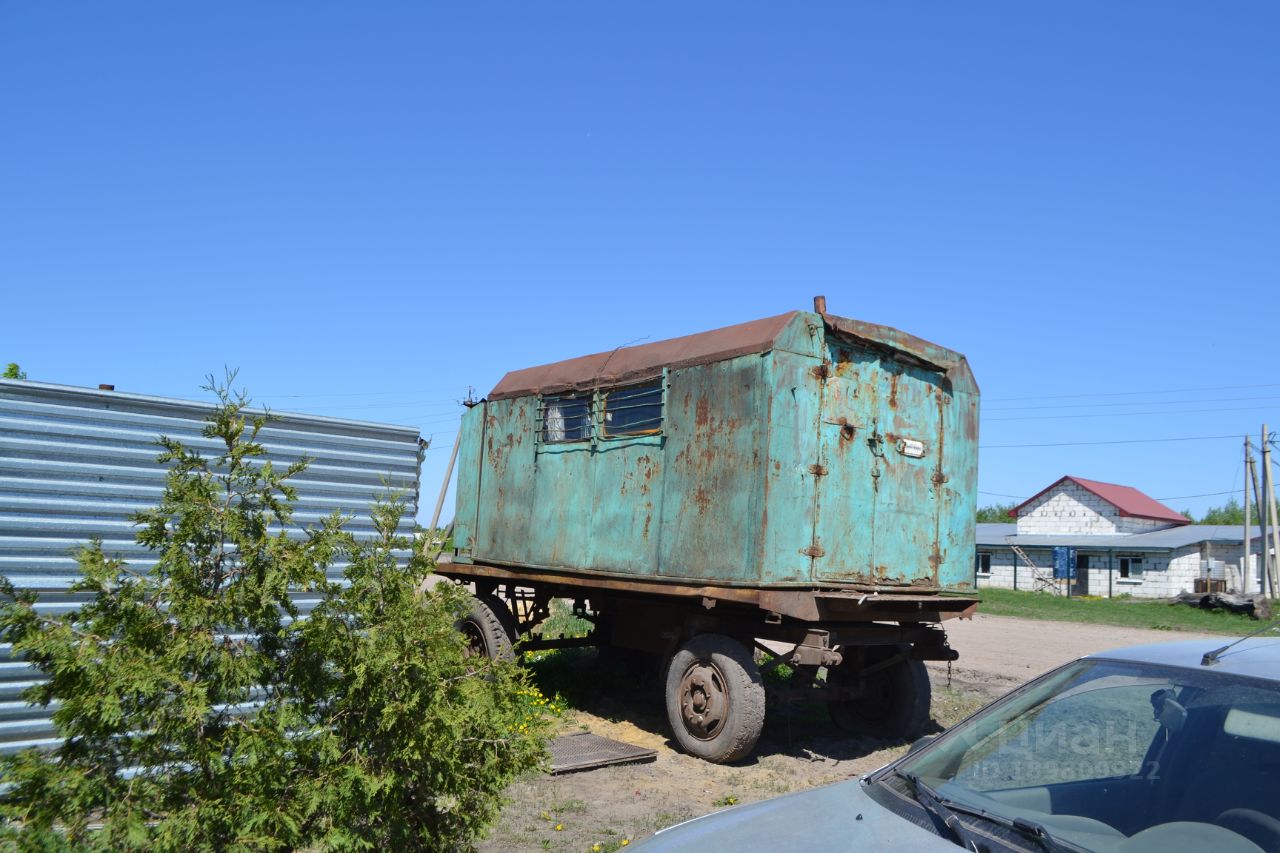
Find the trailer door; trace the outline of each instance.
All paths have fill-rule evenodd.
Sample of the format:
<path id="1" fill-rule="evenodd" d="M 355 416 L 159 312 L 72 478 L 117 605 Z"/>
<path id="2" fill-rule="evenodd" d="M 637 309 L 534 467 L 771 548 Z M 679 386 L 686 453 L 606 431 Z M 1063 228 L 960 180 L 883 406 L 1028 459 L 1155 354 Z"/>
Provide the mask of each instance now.
<path id="1" fill-rule="evenodd" d="M 937 584 L 939 505 L 936 482 L 945 442 L 940 414 L 949 399 L 943 388 L 944 374 L 896 359 L 892 352 L 878 352 L 832 340 L 823 403 L 815 539 L 815 578 L 821 580 L 863 580 L 876 582 Z"/>
<path id="2" fill-rule="evenodd" d="M 819 458 L 813 470 L 816 481 L 812 556 L 815 580 L 865 580 L 873 575 L 875 526 L 875 456 L 865 441 L 876 411 L 878 358 L 868 351 L 831 344 L 828 348 L 829 362 L 825 365 L 827 376 L 821 387 L 822 400 L 818 442 Z"/>

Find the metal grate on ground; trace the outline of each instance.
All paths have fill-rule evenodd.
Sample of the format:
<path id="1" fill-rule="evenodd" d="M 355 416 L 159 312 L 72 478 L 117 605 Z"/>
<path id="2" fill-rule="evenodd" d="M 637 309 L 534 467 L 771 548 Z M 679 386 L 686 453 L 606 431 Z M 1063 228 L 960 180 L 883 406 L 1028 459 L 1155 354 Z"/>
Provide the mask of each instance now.
<path id="1" fill-rule="evenodd" d="M 552 761 L 552 775 L 599 768 L 612 765 L 653 761 L 656 757 L 656 750 L 639 747 L 586 732 L 581 732 L 556 738 L 550 745 Z"/>

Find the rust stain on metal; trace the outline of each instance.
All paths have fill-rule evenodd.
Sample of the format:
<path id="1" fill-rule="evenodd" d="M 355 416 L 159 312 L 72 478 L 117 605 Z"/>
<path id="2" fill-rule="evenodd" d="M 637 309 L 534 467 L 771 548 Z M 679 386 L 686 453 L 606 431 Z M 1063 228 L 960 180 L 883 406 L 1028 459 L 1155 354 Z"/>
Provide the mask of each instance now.
<path id="1" fill-rule="evenodd" d="M 698 506 L 699 513 L 704 513 L 710 508 L 712 501 L 711 497 L 704 487 L 699 486 L 693 494 L 694 501 Z"/>
<path id="2" fill-rule="evenodd" d="M 610 574 L 661 574 L 664 578 L 745 585 L 848 584 L 954 586 L 972 573 L 970 546 L 976 392 L 966 364 L 960 356 L 885 327 L 809 315 L 780 325 L 747 356 L 722 358 L 726 336 L 663 343 L 663 351 L 639 347 L 509 374 L 489 397 L 502 403 L 471 422 L 474 488 L 458 491 L 484 503 L 470 514 L 503 534 L 486 531 L 470 559 Z M 640 381 L 663 378 L 662 429 L 653 435 L 553 444 L 538 438 L 536 392 L 611 391 L 622 375 Z M 910 442 L 911 454 L 895 449 L 903 438 Z"/>
<path id="3" fill-rule="evenodd" d="M 705 398 L 700 398 L 696 404 L 695 417 L 695 425 L 698 427 L 706 427 L 710 419 L 710 402 Z"/>

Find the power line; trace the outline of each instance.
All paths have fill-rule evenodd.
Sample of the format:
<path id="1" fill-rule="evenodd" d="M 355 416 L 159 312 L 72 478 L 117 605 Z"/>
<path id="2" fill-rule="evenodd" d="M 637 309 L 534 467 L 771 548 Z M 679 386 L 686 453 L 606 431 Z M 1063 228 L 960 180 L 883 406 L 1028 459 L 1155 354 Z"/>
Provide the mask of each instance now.
<path id="1" fill-rule="evenodd" d="M 1135 390 L 1115 392 L 1105 392 L 1074 394 L 1029 396 L 1021 397 L 989 398 L 988 402 L 1008 402 L 1034 400 L 1077 399 L 1095 397 L 1110 397 L 1197 392 L 1202 391 L 1235 390 L 1261 388 L 1275 388 L 1280 387 L 1280 383 L 1265 383 L 1267 384 L 1245 385 L 1211 386 L 1189 388 L 1158 390 Z"/>
<path id="2" fill-rule="evenodd" d="M 461 400 L 413 400 L 391 403 L 349 404 L 320 407 L 325 411 L 355 410 L 370 409 L 420 408 L 429 409 L 461 408 Z"/>
<path id="3" fill-rule="evenodd" d="M 1256 407 L 1163 410 L 1125 413 L 1107 412 L 1065 415 L 1039 415 L 996 418 L 983 418 L 983 422 L 1021 421 L 1030 420 L 1052 420 L 1108 417 L 1112 418 L 1119 417 L 1184 414 L 1201 413 L 1219 413 L 1264 410 L 1274 410 L 1276 406 Z"/>
<path id="4" fill-rule="evenodd" d="M 1220 492 L 1178 496 L 1160 497 L 1154 499 L 1162 501 L 1171 500 L 1178 500 L 1214 496 L 1233 495 L 1237 492 L 1234 490 Z"/>
<path id="5" fill-rule="evenodd" d="M 445 387 L 402 389 L 395 391 L 372 391 L 312 394 L 265 394 L 254 392 L 253 397 L 266 397 L 298 399 L 343 398 L 371 396 L 388 396 L 424 393 L 451 392 L 462 392 L 467 390 L 467 386 L 449 386 Z"/>
<path id="6" fill-rule="evenodd" d="M 1146 401 L 1142 403 L 1126 402 L 1085 403 L 989 408 L 985 411 L 1024 411 L 1050 409 L 1079 408 L 1096 408 L 1141 405 L 1187 405 L 1201 403 L 1211 403 L 1268 400 L 1280 400 L 1280 396 L 1270 395 L 1222 398 L 1209 398 L 1159 401 Z"/>
<path id="7" fill-rule="evenodd" d="M 980 445 L 980 449 L 1028 448 L 1076 446 L 1164 443 L 1186 441 L 1229 439 L 1239 439 L 1239 435 L 1223 435 L 1219 436 L 1203 436 L 1150 439 L 1112 440 L 1077 442 L 1040 443 L 1022 444 Z"/>
<path id="8" fill-rule="evenodd" d="M 978 490 L 979 493 L 990 496 L 1008 498 L 1016 500 L 1025 500 L 1025 497 L 1021 496 L 999 493 L 990 492 L 982 490 Z"/>

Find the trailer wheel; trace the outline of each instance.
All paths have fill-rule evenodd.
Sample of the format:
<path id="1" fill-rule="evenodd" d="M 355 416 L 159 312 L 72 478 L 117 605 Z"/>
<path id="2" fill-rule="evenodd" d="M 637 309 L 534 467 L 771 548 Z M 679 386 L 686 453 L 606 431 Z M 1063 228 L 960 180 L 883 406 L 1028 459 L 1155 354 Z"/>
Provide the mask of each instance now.
<path id="1" fill-rule="evenodd" d="M 891 739 L 914 739 L 919 736 L 930 719 L 931 701 L 931 688 L 926 667 L 922 661 L 903 660 L 876 671 L 863 679 L 852 659 L 844 664 L 828 669 L 828 684 L 836 688 L 861 688 L 862 694 L 856 698 L 828 702 L 831 719 L 837 727 L 851 734 L 869 735 Z M 871 667 L 901 653 L 897 648 L 869 648 L 863 660 L 863 667 Z"/>
<path id="2" fill-rule="evenodd" d="M 745 757 L 754 747 L 763 727 L 766 697 L 761 678 L 750 651 L 742 644 L 722 634 L 701 634 L 686 642 L 672 657 L 667 667 L 665 690 L 668 717 L 678 744 L 688 753 L 715 763 L 726 763 Z"/>
<path id="3" fill-rule="evenodd" d="M 492 595 L 473 596 L 471 610 L 457 622 L 458 628 L 463 634 L 472 653 L 486 656 L 492 659 L 515 660 L 513 645 L 516 634 L 516 627 L 514 618 L 504 602 Z"/>

